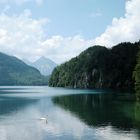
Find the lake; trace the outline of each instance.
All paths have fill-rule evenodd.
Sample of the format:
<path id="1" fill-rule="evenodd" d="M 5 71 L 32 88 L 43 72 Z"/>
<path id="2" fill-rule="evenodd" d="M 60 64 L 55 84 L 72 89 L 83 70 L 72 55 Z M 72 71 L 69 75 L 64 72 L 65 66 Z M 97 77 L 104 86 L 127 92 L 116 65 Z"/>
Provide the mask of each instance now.
<path id="1" fill-rule="evenodd" d="M 43 86 L 37 87 L 25 87 L 15 86 L 11 87 L 5 86 L 7 87 L 0 87 L 0 140 L 140 140 L 140 103 L 134 102 L 133 94 L 129 93 L 107 91 L 103 90 L 85 90 L 75 89 L 53 88 Z M 47 120 L 42 120 L 39 118 L 47 118 Z"/>

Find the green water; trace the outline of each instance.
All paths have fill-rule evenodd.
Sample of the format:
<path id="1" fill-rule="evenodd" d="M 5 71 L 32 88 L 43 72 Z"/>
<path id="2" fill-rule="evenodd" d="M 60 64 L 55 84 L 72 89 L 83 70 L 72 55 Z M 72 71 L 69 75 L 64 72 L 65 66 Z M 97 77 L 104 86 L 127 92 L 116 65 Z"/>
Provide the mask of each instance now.
<path id="1" fill-rule="evenodd" d="M 140 103 L 135 102 L 134 99 L 135 98 L 132 94 L 119 92 L 119 93 L 109 91 L 99 90 L 78 90 L 58 88 L 40 87 L 0 87 L 0 140 L 119 140 L 140 140 Z M 43 117 L 47 117 L 47 124 L 45 120 L 39 120 Z"/>

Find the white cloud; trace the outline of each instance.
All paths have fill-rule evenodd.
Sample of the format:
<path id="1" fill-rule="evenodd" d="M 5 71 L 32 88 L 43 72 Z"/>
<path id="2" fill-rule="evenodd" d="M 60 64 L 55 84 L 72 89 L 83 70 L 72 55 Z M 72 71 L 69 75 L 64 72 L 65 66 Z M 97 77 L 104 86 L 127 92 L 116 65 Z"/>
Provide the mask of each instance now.
<path id="1" fill-rule="evenodd" d="M 34 19 L 31 17 L 32 13 L 28 10 L 24 10 L 24 12 L 19 15 L 8 16 L 6 13 L 0 14 L 0 51 L 23 58 L 34 60 L 40 57 L 41 56 L 45 56 L 50 58 L 58 63 L 61 63 L 73 57 L 74 57 L 84 50 L 90 46 L 97 44 L 101 45 L 105 45 L 109 47 L 118 43 L 126 41 L 130 41 L 132 42 L 136 41 L 140 39 L 140 0 L 132 0 L 126 2 L 126 12 L 124 16 L 124 17 L 117 18 L 113 18 L 112 23 L 110 26 L 108 26 L 104 33 L 100 36 L 92 40 L 85 40 L 82 36 L 76 35 L 72 37 L 64 37 L 60 35 L 55 35 L 49 38 L 45 38 L 46 34 L 47 34 L 44 30 L 44 25 L 46 25 L 47 24 L 49 20 L 45 18 L 46 19 Z"/>
<path id="2" fill-rule="evenodd" d="M 77 35 L 73 37 L 62 38 L 64 37 L 60 36 L 53 36 L 52 38 L 48 39 L 43 42 L 42 42 L 41 46 L 45 49 L 42 49 L 47 51 L 44 51 L 44 55 L 47 56 L 48 56 L 59 63 L 59 62 L 63 62 L 70 59 L 71 58 L 76 56 L 82 51 L 90 46 L 91 46 L 92 42 L 88 41 L 89 40 L 84 40 L 81 36 Z"/>
<path id="3" fill-rule="evenodd" d="M 128 41 L 134 42 L 139 40 L 140 38 L 140 0 L 131 0 L 126 2 L 126 7 L 125 5 L 126 12 L 124 16 L 124 17 L 117 18 L 113 18 L 112 23 L 110 26 L 108 26 L 104 33 L 100 36 L 95 39 L 94 42 L 96 44 L 105 45 L 109 47 L 116 44 L 121 42 Z"/>
<path id="4" fill-rule="evenodd" d="M 9 16 L 5 14 L 1 14 L 0 17 L 0 51 L 22 57 L 27 57 L 33 55 L 35 55 L 39 53 L 39 49 L 40 41 L 42 41 L 44 39 L 45 35 L 43 28 L 43 26 L 50 20 L 46 19 L 32 19 L 31 16 L 31 12 L 28 10 L 23 10 L 25 11 L 21 14 L 17 16 L 18 15 Z"/>
<path id="5" fill-rule="evenodd" d="M 61 36 L 51 36 L 53 37 L 47 39 L 45 38 L 46 34 L 43 27 L 45 25 L 49 22 L 49 19 L 35 19 L 31 18 L 32 14 L 30 10 L 24 10 L 23 14 L 17 15 L 9 16 L 4 13 L 0 15 L 0 51 L 12 55 L 14 55 L 20 58 L 25 58 L 27 59 L 34 60 L 40 57 L 41 56 L 45 56 L 50 58 L 54 60 L 58 63 L 63 62 L 77 55 L 87 47 L 89 46 L 88 41 L 86 41 L 80 36 L 69 37 L 65 38 Z"/>
<path id="6" fill-rule="evenodd" d="M 86 40 L 82 37 L 77 35 L 73 37 L 70 37 L 64 38 L 60 36 L 54 36 L 51 38 L 43 42 L 41 46 L 45 48 L 44 50 L 46 50 L 44 53 L 45 56 L 48 56 L 58 62 L 62 62 L 67 60 L 77 55 L 82 51 L 89 47 L 89 46 L 96 45 L 101 45 L 105 46 L 110 47 L 119 43 L 122 42 L 128 41 L 133 42 L 138 41 L 140 38 L 140 0 L 133 0 L 125 2 L 127 3 L 125 7 L 126 11 L 124 15 L 124 17 L 116 18 L 114 17 L 110 26 L 108 26 L 104 33 L 100 36 L 92 40 Z"/>

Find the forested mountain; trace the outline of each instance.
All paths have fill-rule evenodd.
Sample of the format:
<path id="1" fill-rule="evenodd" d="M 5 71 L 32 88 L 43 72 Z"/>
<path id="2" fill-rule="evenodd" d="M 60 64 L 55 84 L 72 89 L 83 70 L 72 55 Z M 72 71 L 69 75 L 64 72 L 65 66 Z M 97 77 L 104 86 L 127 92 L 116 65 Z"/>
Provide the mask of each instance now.
<path id="1" fill-rule="evenodd" d="M 27 60 L 23 60 L 25 63 L 29 65 L 34 67 L 39 70 L 41 74 L 46 76 L 51 75 L 52 72 L 57 65 L 56 63 L 49 59 L 45 57 L 42 57 L 40 58 L 34 62 L 30 62 Z"/>
<path id="2" fill-rule="evenodd" d="M 102 46 L 94 46 L 89 48 L 83 52 L 78 56 L 63 64 L 55 68 L 50 79 L 49 84 L 51 86 L 63 87 L 82 88 L 105 88 L 128 89 L 132 89 L 134 85 L 134 81 L 132 78 L 134 68 L 136 64 L 136 58 L 139 47 L 138 49 L 139 42 L 135 43 L 124 42 L 126 43 L 121 43 L 115 46 L 110 49 L 107 48 Z"/>
<path id="3" fill-rule="evenodd" d="M 140 102 L 140 50 L 137 57 L 137 64 L 135 68 L 135 70 L 133 74 L 134 74 L 135 82 L 135 88 L 137 96 L 137 98 Z"/>
<path id="4" fill-rule="evenodd" d="M 41 75 L 39 71 L 36 69 L 32 67 L 27 65 L 22 61 L 15 57 L 11 56 L 1 53 L 0 54 L 0 85 L 42 85 L 47 84 L 47 78 Z"/>

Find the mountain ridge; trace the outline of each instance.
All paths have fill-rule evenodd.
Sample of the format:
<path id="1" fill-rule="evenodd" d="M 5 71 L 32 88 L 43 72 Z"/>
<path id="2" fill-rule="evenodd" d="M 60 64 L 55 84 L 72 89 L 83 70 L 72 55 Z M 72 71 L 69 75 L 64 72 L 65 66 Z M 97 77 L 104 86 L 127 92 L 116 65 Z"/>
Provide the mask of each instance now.
<path id="1" fill-rule="evenodd" d="M 27 64 L 33 67 L 34 67 L 39 70 L 42 75 L 46 76 L 51 75 L 52 72 L 57 65 L 55 62 L 50 59 L 43 56 L 41 57 L 34 62 L 31 62 L 25 59 L 23 61 Z"/>
<path id="2" fill-rule="evenodd" d="M 76 57 L 72 58 L 71 60 L 56 67 L 53 72 L 49 81 L 49 86 L 56 87 L 61 87 L 80 88 L 102 88 L 123 89 L 132 89 L 134 86 L 134 80 L 132 77 L 134 68 L 135 68 L 136 63 L 137 53 L 139 49 L 140 42 L 132 43 L 128 42 L 124 42 L 117 45 L 109 49 L 103 46 L 98 46 L 98 45 L 90 47 L 81 53 Z"/>
<path id="3" fill-rule="evenodd" d="M 17 58 L 13 56 L 8 55 L 1 52 L 0 53 L 0 75 L 1 79 L 0 81 L 0 85 L 42 85 L 47 84 L 47 79 L 43 76 L 40 73 L 37 69 L 26 64 L 24 62 Z"/>

